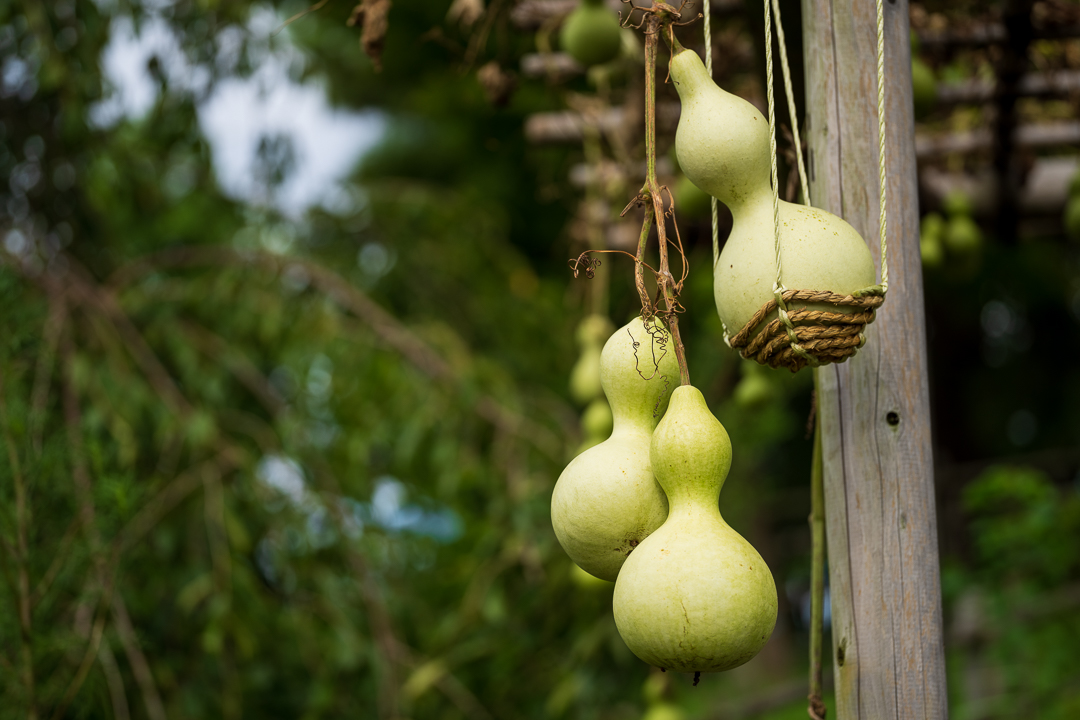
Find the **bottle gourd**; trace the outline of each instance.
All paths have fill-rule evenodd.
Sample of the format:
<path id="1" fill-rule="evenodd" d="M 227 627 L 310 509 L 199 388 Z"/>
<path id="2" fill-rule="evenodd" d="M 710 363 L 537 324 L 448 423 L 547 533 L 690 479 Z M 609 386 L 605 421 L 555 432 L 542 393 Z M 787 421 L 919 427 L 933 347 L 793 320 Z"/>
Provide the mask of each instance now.
<path id="1" fill-rule="evenodd" d="M 588 67 L 612 61 L 618 56 L 622 46 L 622 33 L 618 17 L 599 0 L 582 0 L 578 7 L 567 16 L 560 35 L 560 42 L 563 50 L 583 66 Z"/>
<path id="2" fill-rule="evenodd" d="M 551 510 L 553 528 L 562 547 L 577 565 L 598 578 L 614 581 L 627 556 L 652 532 L 663 523 L 667 515 L 667 499 L 653 476 L 649 450 L 653 431 L 679 378 L 677 362 L 669 345 L 655 341 L 639 317 L 611 335 L 602 350 L 600 367 L 601 381 L 614 417 L 611 437 L 573 459 L 560 476 L 553 491 Z"/>
<path id="3" fill-rule="evenodd" d="M 668 410 L 652 436 L 651 455 L 654 472 L 670 503 L 668 519 L 635 549 L 623 566 L 616 583 L 613 599 L 614 619 L 624 641 L 640 660 L 676 672 L 718 672 L 736 667 L 756 656 L 773 631 L 777 614 L 777 594 L 772 574 L 756 550 L 724 521 L 718 509 L 720 490 L 731 465 L 731 445 L 727 432 L 709 410 L 700 392 L 692 386 L 680 386 L 673 391 Z"/>
<path id="4" fill-rule="evenodd" d="M 732 230 L 714 271 L 714 294 L 719 315 L 729 335 L 737 334 L 764 304 L 772 299 L 776 272 L 776 258 L 768 122 L 752 104 L 719 88 L 709 76 L 696 52 L 686 49 L 677 50 L 670 61 L 670 74 L 683 105 L 676 136 L 676 153 L 683 172 L 694 184 L 726 204 L 734 217 Z M 782 280 L 788 289 L 828 291 L 844 295 L 872 286 L 876 281 L 875 265 L 863 238 L 846 221 L 821 209 L 780 201 Z M 794 304 L 789 309 L 807 308 L 845 312 L 842 308 L 810 303 Z"/>

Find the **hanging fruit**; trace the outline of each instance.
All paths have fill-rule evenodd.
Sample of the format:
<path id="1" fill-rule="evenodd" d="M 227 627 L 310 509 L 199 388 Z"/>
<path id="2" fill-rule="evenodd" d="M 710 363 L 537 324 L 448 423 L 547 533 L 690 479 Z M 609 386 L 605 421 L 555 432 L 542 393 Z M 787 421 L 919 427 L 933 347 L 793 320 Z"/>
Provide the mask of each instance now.
<path id="1" fill-rule="evenodd" d="M 940 266 L 944 258 L 943 241 L 945 230 L 945 220 L 940 214 L 931 212 L 924 216 L 920 224 L 920 248 L 921 260 L 924 267 L 932 268 Z"/>
<path id="2" fill-rule="evenodd" d="M 711 209 L 711 196 L 699 188 L 685 175 L 681 175 L 675 183 L 675 196 L 678 200 L 677 211 L 680 216 L 689 220 L 698 220 L 709 216 Z"/>
<path id="3" fill-rule="evenodd" d="M 559 542 L 572 560 L 584 570 L 601 579 L 614 581 L 626 557 L 667 517 L 667 501 L 653 475 L 649 454 L 652 433 L 678 380 L 679 370 L 668 334 L 661 327 L 646 328 L 641 319 L 637 318 L 611 336 L 602 350 L 600 375 L 613 417 L 613 431 L 608 439 L 578 456 L 563 471 L 553 491 L 551 508 L 552 524 Z"/>
<path id="4" fill-rule="evenodd" d="M 731 465 L 731 445 L 727 432 L 709 410 L 700 391 L 691 386 L 680 386 L 673 392 L 667 412 L 653 434 L 650 453 L 654 472 L 671 505 L 667 520 L 635 549 L 618 574 L 613 599 L 614 620 L 624 641 L 640 659 L 655 666 L 679 672 L 718 672 L 742 665 L 757 654 L 771 635 L 777 616 L 777 594 L 772 574 L 757 551 L 724 521 L 718 509 L 719 493 Z"/>
<path id="5" fill-rule="evenodd" d="M 561 32 L 560 39 L 563 50 L 583 66 L 588 67 L 612 61 L 618 56 L 622 47 L 622 30 L 617 16 L 603 4 L 602 0 L 583 0 L 567 17 Z"/>
<path id="6" fill-rule="evenodd" d="M 607 338 L 611 335 L 613 328 L 609 319 L 603 315 L 593 314 L 586 316 L 578 325 L 576 338 L 582 353 L 571 371 L 570 382 L 571 397 L 579 404 L 584 405 L 602 395 L 600 372 L 600 358 L 602 349 Z"/>
<path id="7" fill-rule="evenodd" d="M 755 349 L 754 341 L 764 328 L 784 339 L 775 308 L 749 327 L 748 322 L 773 299 L 778 272 L 773 196 L 770 180 L 770 147 L 768 122 L 752 104 L 717 87 L 695 51 L 678 48 L 670 62 L 670 74 L 682 101 L 682 111 L 676 135 L 676 151 L 683 173 L 697 186 L 728 205 L 733 217 L 733 228 L 714 271 L 714 297 L 725 332 L 742 342 L 743 354 L 774 366 L 785 364 L 795 371 L 808 363 L 789 349 L 773 353 L 774 345 Z M 780 255 L 783 285 L 815 298 L 815 302 L 795 296 L 788 304 L 789 313 L 818 311 L 852 315 L 850 327 L 845 328 L 842 342 L 821 344 L 826 348 L 816 362 L 843 361 L 860 345 L 862 328 L 872 319 L 875 304 L 818 302 L 816 298 L 832 295 L 848 298 L 875 285 L 876 271 L 869 249 L 860 235 L 843 219 L 818 208 L 779 201 Z M 816 327 L 801 331 L 812 345 Z"/>

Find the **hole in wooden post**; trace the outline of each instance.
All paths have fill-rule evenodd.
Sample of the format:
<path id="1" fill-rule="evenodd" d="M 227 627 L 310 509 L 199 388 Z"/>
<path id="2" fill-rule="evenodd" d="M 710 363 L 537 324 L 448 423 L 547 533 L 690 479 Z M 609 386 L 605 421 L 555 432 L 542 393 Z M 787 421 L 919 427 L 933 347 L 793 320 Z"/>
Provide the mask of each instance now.
<path id="1" fill-rule="evenodd" d="M 843 666 L 845 661 L 846 647 L 846 638 L 842 638 L 837 648 L 837 662 L 838 666 Z"/>
<path id="2" fill-rule="evenodd" d="M 889 411 L 886 415 L 886 421 L 889 425 L 894 427 L 900 424 L 900 417 L 898 413 L 894 411 Z"/>

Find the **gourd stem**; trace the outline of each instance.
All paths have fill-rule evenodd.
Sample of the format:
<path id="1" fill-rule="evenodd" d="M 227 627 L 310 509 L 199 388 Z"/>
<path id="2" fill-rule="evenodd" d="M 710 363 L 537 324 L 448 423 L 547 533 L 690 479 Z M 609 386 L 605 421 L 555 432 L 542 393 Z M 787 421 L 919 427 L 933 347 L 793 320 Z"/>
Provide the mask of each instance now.
<path id="1" fill-rule="evenodd" d="M 651 202 L 656 223 L 660 257 L 660 262 L 657 280 L 664 299 L 668 329 L 672 338 L 680 371 L 680 385 L 690 385 L 689 375 L 684 348 L 678 326 L 678 305 L 676 285 L 669 266 L 664 204 L 660 187 L 656 177 L 656 139 L 655 120 L 656 116 L 655 83 L 657 49 L 660 35 L 665 26 L 662 16 L 650 12 L 645 25 L 645 67 L 646 88 L 645 92 L 646 118 L 645 126 L 647 169 L 647 176 L 641 194 Z M 642 249 L 639 245 L 639 257 L 638 268 L 641 268 Z"/>
<path id="2" fill-rule="evenodd" d="M 820 393 L 819 368 L 814 368 L 814 441 L 811 474 L 811 512 L 809 518 L 812 551 L 811 584 L 810 640 L 809 655 L 810 664 L 809 679 L 809 702 L 808 713 L 810 717 L 824 719 L 825 707 L 822 697 L 822 669 L 825 538 L 821 412 L 818 403 Z"/>

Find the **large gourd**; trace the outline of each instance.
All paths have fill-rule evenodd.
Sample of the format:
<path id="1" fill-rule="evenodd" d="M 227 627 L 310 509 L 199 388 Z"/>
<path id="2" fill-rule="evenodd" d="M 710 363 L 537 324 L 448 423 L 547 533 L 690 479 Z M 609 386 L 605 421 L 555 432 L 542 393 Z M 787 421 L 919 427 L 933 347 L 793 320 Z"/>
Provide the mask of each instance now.
<path id="1" fill-rule="evenodd" d="M 714 294 L 718 312 L 728 334 L 737 334 L 763 305 L 773 298 L 773 286 L 776 279 L 776 258 L 768 122 L 752 104 L 715 86 L 695 51 L 681 48 L 670 60 L 670 73 L 683 105 L 676 136 L 676 153 L 684 174 L 696 185 L 728 206 L 733 216 L 733 228 L 714 270 Z M 779 215 L 783 283 L 789 289 L 827 291 L 843 295 L 872 286 L 877 279 L 873 260 L 864 239 L 844 220 L 821 209 L 780 201 Z M 797 302 L 788 309 L 825 309 L 841 312 L 845 309 Z"/>
<path id="2" fill-rule="evenodd" d="M 553 528 L 563 548 L 576 564 L 598 578 L 614 581 L 627 556 L 653 531 L 663 523 L 667 515 L 667 499 L 653 476 L 650 460 L 652 433 L 667 406 L 668 397 L 678 381 L 679 370 L 668 334 L 657 326 L 652 330 L 662 338 L 654 339 L 639 317 L 610 336 L 601 353 L 601 382 L 613 414 L 613 429 L 610 438 L 578 455 L 563 471 L 553 491 L 551 510 Z"/>
<path id="3" fill-rule="evenodd" d="M 754 657 L 770 637 L 777 617 L 777 595 L 772 574 L 756 550 L 724 521 L 718 509 L 718 497 L 731 463 L 731 445 L 726 431 L 710 412 L 700 392 L 692 386 L 680 386 L 673 392 L 667 413 L 654 432 L 651 449 L 653 468 L 671 506 L 666 522 L 635 549 L 618 575 L 613 598 L 614 620 L 623 639 L 636 656 L 653 665 L 678 672 L 717 672 L 737 667 Z"/>

